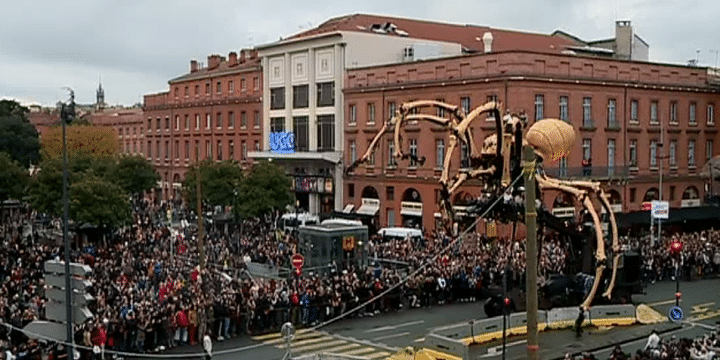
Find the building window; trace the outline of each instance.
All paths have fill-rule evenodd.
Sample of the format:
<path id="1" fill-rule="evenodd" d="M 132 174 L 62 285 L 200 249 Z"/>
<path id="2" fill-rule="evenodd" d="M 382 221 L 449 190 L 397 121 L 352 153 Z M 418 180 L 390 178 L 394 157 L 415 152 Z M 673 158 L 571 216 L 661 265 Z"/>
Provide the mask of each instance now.
<path id="1" fill-rule="evenodd" d="M 165 130 L 168 131 L 170 130 L 170 119 L 171 118 L 167 117 L 165 119 Z"/>
<path id="2" fill-rule="evenodd" d="M 670 117 L 669 122 L 671 124 L 676 124 L 678 123 L 677 114 L 677 103 L 676 101 L 672 101 L 671 103 L 670 101 L 669 116 Z"/>
<path id="3" fill-rule="evenodd" d="M 709 125 L 713 125 L 714 123 L 714 106 L 713 104 L 709 104 L 707 107 L 707 119 L 706 123 Z"/>
<path id="4" fill-rule="evenodd" d="M 317 86 L 317 107 L 335 106 L 335 89 L 334 82 L 326 82 L 324 83 L 319 83 L 315 86 Z"/>
<path id="5" fill-rule="evenodd" d="M 147 123 L 147 127 L 149 132 L 151 131 L 152 127 L 152 118 L 148 118 Z"/>
<path id="6" fill-rule="evenodd" d="M 355 188 L 354 184 L 348 184 L 348 197 L 350 198 L 354 198 L 355 194 Z"/>
<path id="7" fill-rule="evenodd" d="M 177 99 L 179 96 L 179 89 L 180 88 L 176 87 L 174 89 L 174 97 Z"/>
<path id="8" fill-rule="evenodd" d="M 592 98 L 588 97 L 584 97 L 583 100 L 583 127 L 588 128 L 592 128 L 594 127 L 592 119 Z"/>
<path id="9" fill-rule="evenodd" d="M 441 118 L 444 118 L 445 116 L 445 108 L 443 107 L 438 106 L 437 109 L 437 116 Z M 445 100 L 441 98 L 435 100 L 438 102 L 443 103 L 444 103 Z"/>
<path id="10" fill-rule="evenodd" d="M 499 105 L 498 102 L 498 98 L 496 94 L 490 94 L 492 95 L 488 95 L 486 99 L 486 102 L 493 102 Z M 488 112 L 487 115 L 486 121 L 495 121 L 494 112 L 490 111 L 492 112 Z"/>
<path id="11" fill-rule="evenodd" d="M 637 189 L 635 188 L 630 188 L 630 190 L 629 199 L 630 203 L 634 203 L 636 201 L 636 197 Z"/>
<path id="12" fill-rule="evenodd" d="M 180 159 L 180 145 L 179 140 L 176 140 L 175 143 L 175 147 L 174 152 L 175 154 L 174 159 L 176 160 Z"/>
<path id="13" fill-rule="evenodd" d="M 650 166 L 653 167 L 657 167 L 657 155 L 658 141 L 656 140 L 651 140 L 650 145 Z"/>
<path id="14" fill-rule="evenodd" d="M 608 127 L 611 128 L 615 128 L 619 127 L 619 125 L 616 118 L 616 100 L 614 99 L 609 99 L 608 102 Z"/>
<path id="15" fill-rule="evenodd" d="M 350 146 L 349 144 L 350 152 L 349 163 L 352 164 L 357 160 L 357 153 L 356 144 L 355 140 L 350 140 Z"/>
<path id="16" fill-rule="evenodd" d="M 691 125 L 693 125 L 697 124 L 696 115 L 696 104 L 695 102 L 691 102 L 689 106 L 689 119 L 688 123 Z"/>
<path id="17" fill-rule="evenodd" d="M 242 147 L 241 152 L 242 150 L 242 160 L 245 161 L 247 160 L 247 146 L 245 141 L 243 141 L 241 145 Z"/>
<path id="18" fill-rule="evenodd" d="M 375 154 L 376 153 L 372 152 L 368 160 L 368 165 L 371 166 L 375 166 Z M 370 149 L 372 142 L 372 140 L 368 140 L 367 143 L 366 151 Z"/>
<path id="19" fill-rule="evenodd" d="M 199 130 L 200 126 L 200 116 L 199 114 L 195 114 L 195 130 Z"/>
<path id="20" fill-rule="evenodd" d="M 221 129 L 222 127 L 222 114 L 218 112 L 217 114 L 216 112 L 216 127 L 217 129 Z"/>
<path id="21" fill-rule="evenodd" d="M 396 109 L 396 103 L 394 102 L 388 102 L 388 119 L 392 119 L 395 115 Z"/>
<path id="22" fill-rule="evenodd" d="M 200 85 L 195 85 L 195 92 L 194 90 L 195 97 L 198 97 L 200 93 L 199 86 Z"/>
<path id="23" fill-rule="evenodd" d="M 254 143 L 254 147 L 255 151 L 260 151 L 260 144 L 258 140 L 255 140 Z"/>
<path id="24" fill-rule="evenodd" d="M 560 96 L 559 103 L 559 116 L 560 120 L 567 122 L 569 122 L 568 111 L 568 96 Z"/>
<path id="25" fill-rule="evenodd" d="M 386 200 L 391 201 L 395 200 L 394 199 L 394 186 L 387 186 L 386 189 Z"/>
<path id="26" fill-rule="evenodd" d="M 235 112 L 231 111 L 229 112 L 228 113 L 228 127 L 229 129 L 233 129 L 235 125 L 235 120 L 234 113 Z"/>
<path id="27" fill-rule="evenodd" d="M 205 84 L 207 85 L 206 86 L 205 93 L 206 91 L 206 96 L 209 96 L 210 94 L 210 88 L 211 86 L 209 82 Z"/>
<path id="28" fill-rule="evenodd" d="M 246 129 L 247 125 L 247 116 L 245 111 L 242 111 L 241 114 L 241 121 L 240 125 L 241 129 Z"/>
<path id="29" fill-rule="evenodd" d="M 650 113 L 650 122 L 651 124 L 655 124 L 659 123 L 658 116 L 658 101 L 653 101 L 651 102 Z"/>
<path id="30" fill-rule="evenodd" d="M 638 121 L 638 112 L 639 104 L 638 100 L 631 100 L 630 122 L 634 122 L 637 123 Z"/>
<path id="31" fill-rule="evenodd" d="M 334 148 L 334 115 L 321 115 L 317 117 L 317 131 L 318 151 L 332 151 Z"/>
<path id="32" fill-rule="evenodd" d="M 387 145 L 388 143 L 388 164 L 387 162 L 388 167 L 393 167 L 397 165 L 395 156 L 394 155 L 394 150 L 395 152 L 394 145 L 394 140 L 390 139 L 389 139 Z"/>
<path id="33" fill-rule="evenodd" d="M 295 136 L 295 143 L 296 151 L 309 151 L 309 118 L 306 116 L 293 117 L 293 129 Z"/>
<path id="34" fill-rule="evenodd" d="M 438 169 L 442 169 L 444 165 L 445 149 L 444 139 L 436 139 L 436 168 Z"/>
<path id="35" fill-rule="evenodd" d="M 355 104 L 351 104 L 350 106 L 349 104 L 349 115 L 348 117 L 350 126 L 351 125 L 355 125 L 357 121 L 357 108 Z"/>
<path id="36" fill-rule="evenodd" d="M 185 114 L 184 117 L 184 128 L 185 130 L 189 130 L 190 125 L 189 114 Z"/>
<path id="37" fill-rule="evenodd" d="M 707 140 L 706 143 L 706 161 L 709 161 L 713 156 L 713 140 Z"/>
<path id="38" fill-rule="evenodd" d="M 259 79 L 256 75 L 253 79 L 253 87 L 255 91 L 256 89 L 256 92 L 259 88 Z"/>
<path id="39" fill-rule="evenodd" d="M 469 114 L 470 110 L 470 98 L 468 97 L 461 97 L 461 107 L 465 113 L 465 115 Z"/>
<path id="40" fill-rule="evenodd" d="M 164 154 L 166 162 L 171 157 L 169 156 L 170 150 L 170 142 L 166 140 L 164 146 L 165 144 Z"/>
<path id="41" fill-rule="evenodd" d="M 271 98 L 270 107 L 271 110 L 281 109 L 285 109 L 285 100 L 284 95 L 285 87 L 277 87 L 270 90 L 271 94 Z"/>
<path id="42" fill-rule="evenodd" d="M 387 208 L 387 226 L 390 227 L 394 227 L 395 225 L 395 211 L 391 208 Z"/>
<path id="43" fill-rule="evenodd" d="M 370 125 L 375 124 L 375 104 L 373 103 L 368 103 L 367 106 L 367 124 Z"/>
<path id="44" fill-rule="evenodd" d="M 586 161 L 590 161 L 592 156 L 592 143 L 591 139 L 583 139 L 582 145 L 583 155 L 583 160 Z"/>
<path id="45" fill-rule="evenodd" d="M 418 164 L 417 159 L 418 154 L 417 143 L 417 139 L 410 139 L 409 142 L 409 148 L 410 158 L 409 167 L 417 167 Z"/>
<path id="46" fill-rule="evenodd" d="M 614 139 L 608 139 L 607 144 L 608 169 L 608 175 L 610 176 L 614 175 L 615 161 L 616 140 Z"/>
<path id="47" fill-rule="evenodd" d="M 567 157 L 564 157 L 559 160 L 559 177 L 562 178 L 566 177 L 568 176 L 567 171 Z"/>
<path id="48" fill-rule="evenodd" d="M 307 85 L 299 85 L 297 86 L 293 86 L 293 108 L 307 108 L 309 103 L 309 96 L 308 98 L 309 86 Z"/>
<path id="49" fill-rule="evenodd" d="M 540 94 L 536 94 L 535 97 L 535 122 L 544 118 L 544 95 Z"/>
<path id="50" fill-rule="evenodd" d="M 247 90 L 246 87 L 246 81 L 244 77 L 242 78 L 241 79 L 241 83 L 240 81 L 241 87 L 241 92 L 245 92 Z"/>
<path id="51" fill-rule="evenodd" d="M 211 140 L 206 140 L 206 149 L 205 158 L 208 159 L 212 159 L 212 145 L 210 141 Z"/>
<path id="52" fill-rule="evenodd" d="M 672 186 L 671 184 L 670 189 L 669 196 L 669 200 L 671 201 L 675 200 L 675 198 L 676 186 Z"/>
<path id="53" fill-rule="evenodd" d="M 259 129 L 260 127 L 260 115 L 259 111 L 254 111 L 254 127 L 255 129 Z"/>
<path id="54" fill-rule="evenodd" d="M 230 80 L 228 83 L 228 91 L 231 95 L 234 91 L 234 81 Z"/>
<path id="55" fill-rule="evenodd" d="M 211 117 L 210 113 L 206 113 L 205 129 L 210 129 L 211 127 Z"/>
<path id="56" fill-rule="evenodd" d="M 461 165 L 460 163 L 461 168 L 467 168 L 470 166 L 469 159 L 469 148 L 465 142 L 460 142 L 461 147 L 460 145 Z"/>
<path id="57" fill-rule="evenodd" d="M 190 156 L 190 144 L 189 140 L 185 140 L 184 148 L 185 150 L 185 159 L 188 160 L 189 160 Z"/>
<path id="58" fill-rule="evenodd" d="M 285 118 L 281 117 L 272 117 L 271 120 L 270 129 L 271 133 L 280 132 L 284 132 L 285 130 Z"/>
<path id="59" fill-rule="evenodd" d="M 217 156 L 217 160 L 220 161 L 222 160 L 222 142 L 221 140 L 217 140 L 217 145 L 216 150 Z"/>
<path id="60" fill-rule="evenodd" d="M 184 94 L 185 98 L 189 97 L 189 88 L 190 87 L 186 86 L 184 88 Z"/>
<path id="61" fill-rule="evenodd" d="M 218 81 L 216 83 L 216 92 L 217 94 L 221 94 L 222 92 L 222 88 L 221 83 L 222 82 Z"/>
<path id="62" fill-rule="evenodd" d="M 156 120 L 156 130 L 159 132 L 161 129 L 161 118 L 158 117 Z"/>
<path id="63" fill-rule="evenodd" d="M 147 146 L 145 150 L 145 153 L 148 158 L 151 158 L 152 156 L 151 145 L 152 145 L 151 141 L 147 141 Z"/>
<path id="64" fill-rule="evenodd" d="M 228 159 L 230 160 L 234 160 L 234 140 L 229 140 L 228 143 Z M 245 140 L 242 140 L 241 143 L 244 148 L 245 145 Z"/>
<path id="65" fill-rule="evenodd" d="M 688 167 L 693 168 L 696 166 L 695 155 L 695 140 L 689 140 L 688 143 Z"/>
<path id="66" fill-rule="evenodd" d="M 199 140 L 195 140 L 195 159 L 198 160 L 200 159 L 200 142 Z"/>
<path id="67" fill-rule="evenodd" d="M 671 167 L 676 167 L 677 165 L 676 151 L 677 149 L 677 141 L 675 140 L 671 140 L 669 146 L 669 158 L 668 156 L 670 168 Z"/>

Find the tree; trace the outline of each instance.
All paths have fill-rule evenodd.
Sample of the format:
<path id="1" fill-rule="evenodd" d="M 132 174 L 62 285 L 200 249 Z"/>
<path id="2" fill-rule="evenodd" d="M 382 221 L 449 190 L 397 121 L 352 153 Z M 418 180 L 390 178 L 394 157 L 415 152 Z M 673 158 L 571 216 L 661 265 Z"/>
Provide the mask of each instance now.
<path id="1" fill-rule="evenodd" d="M 12 159 L 27 168 L 32 164 L 37 164 L 40 159 L 40 145 L 38 132 L 35 128 L 28 120 L 27 114 L 30 111 L 15 101 L 9 100 L 0 100 L 0 151 L 9 154 Z"/>
<path id="2" fill-rule="evenodd" d="M 131 211 L 128 197 L 121 187 L 112 182 L 90 173 L 84 175 L 80 181 L 74 183 L 69 188 L 69 196 L 71 200 L 69 206 L 69 216 L 78 224 L 91 224 L 98 227 L 107 229 L 114 228 L 121 225 L 131 218 Z"/>
<path id="3" fill-rule="evenodd" d="M 253 216 L 259 216 L 276 209 L 283 209 L 292 202 L 292 197 L 290 193 L 291 184 L 291 180 L 282 167 L 269 162 L 259 162 L 253 166 L 250 172 L 244 179 L 241 184 L 238 194 L 237 203 L 237 211 L 242 214 Z"/>
<path id="4" fill-rule="evenodd" d="M 108 127 L 89 125 L 73 125 L 67 127 L 67 148 L 69 156 L 76 154 L 88 154 L 112 156 L 116 154 L 119 148 L 119 141 L 114 129 Z M 62 128 L 59 126 L 51 128 L 43 137 L 42 142 L 42 153 L 45 158 L 53 158 L 62 156 Z"/>
<path id="5" fill-rule="evenodd" d="M 238 162 L 233 160 L 228 160 L 217 162 L 210 160 L 205 160 L 197 164 L 192 166 L 185 175 L 185 179 L 183 183 L 184 196 L 190 207 L 194 209 L 197 199 L 196 177 L 199 172 L 200 176 L 202 201 L 205 205 L 218 206 L 216 205 L 228 206 L 233 204 L 234 194 L 238 188 L 243 178 L 243 173 L 239 166 Z"/>
<path id="6" fill-rule="evenodd" d="M 112 177 L 125 192 L 132 195 L 140 194 L 153 188 L 161 178 L 152 165 L 146 158 L 140 155 L 132 156 L 120 156 L 117 166 Z"/>
<path id="7" fill-rule="evenodd" d="M 0 203 L 1 203 L 9 199 L 14 199 L 18 200 L 22 198 L 29 183 L 29 174 L 27 170 L 22 167 L 19 163 L 15 161 L 6 153 L 0 152 Z"/>

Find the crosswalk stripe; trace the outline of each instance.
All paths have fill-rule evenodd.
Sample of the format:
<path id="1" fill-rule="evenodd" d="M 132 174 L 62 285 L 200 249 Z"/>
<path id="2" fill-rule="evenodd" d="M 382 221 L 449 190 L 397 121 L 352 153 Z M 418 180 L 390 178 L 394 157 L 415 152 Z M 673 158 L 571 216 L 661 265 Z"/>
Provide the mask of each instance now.
<path id="1" fill-rule="evenodd" d="M 362 356 L 371 359 L 387 358 L 386 357 L 391 354 L 390 353 L 382 351 L 374 353 L 365 355 Z"/>
<path id="2" fill-rule="evenodd" d="M 327 352 L 332 353 L 340 353 L 344 351 L 356 348 L 360 346 L 359 344 L 355 343 L 349 343 L 349 344 L 331 349 L 327 350 Z"/>
<path id="3" fill-rule="evenodd" d="M 377 350 L 374 348 L 369 347 L 365 347 L 363 348 L 351 351 L 346 352 L 343 354 L 350 355 L 358 355 L 375 351 Z"/>
<path id="4" fill-rule="evenodd" d="M 322 337 L 318 337 L 304 340 L 298 342 L 294 341 L 291 343 L 292 349 L 297 348 L 306 345 L 323 341 L 327 341 L 335 339 L 330 336 L 320 336 Z M 277 345 L 277 347 L 281 347 L 285 348 L 284 344 L 280 345 Z"/>
<path id="5" fill-rule="evenodd" d="M 308 345 L 292 349 L 292 351 L 301 353 L 305 353 L 309 350 L 316 352 L 325 349 L 326 351 L 328 347 L 336 346 L 342 344 L 347 344 L 346 340 L 336 340 L 333 341 Z"/>
<path id="6" fill-rule="evenodd" d="M 304 339 L 308 339 L 322 336 L 326 336 L 322 333 L 318 332 L 307 332 L 300 334 L 296 334 L 293 340 L 292 339 L 293 342 Z M 281 337 L 276 339 L 265 341 L 262 343 L 269 345 L 283 344 L 287 341 L 283 338 Z"/>
<path id="7" fill-rule="evenodd" d="M 259 341 L 264 340 L 281 338 L 282 334 L 279 332 L 273 332 L 275 333 L 270 333 L 262 335 L 252 336 L 251 338 L 254 340 Z M 296 331 L 295 335 L 296 337 L 303 334 L 314 332 L 314 330 L 309 328 L 307 329 L 301 329 Z"/>

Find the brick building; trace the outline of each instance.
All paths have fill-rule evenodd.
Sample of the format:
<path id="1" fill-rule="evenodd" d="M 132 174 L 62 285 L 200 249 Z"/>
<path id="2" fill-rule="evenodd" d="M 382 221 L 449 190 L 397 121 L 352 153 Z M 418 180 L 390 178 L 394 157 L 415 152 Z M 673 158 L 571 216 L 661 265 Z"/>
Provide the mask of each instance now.
<path id="1" fill-rule="evenodd" d="M 443 59 L 398 62 L 394 64 L 347 69 L 345 83 L 345 163 L 349 164 L 365 152 L 372 138 L 400 103 L 420 99 L 440 100 L 462 106 L 466 112 L 490 100 L 499 100 L 508 111 L 526 111 L 530 124 L 540 118 L 558 118 L 575 125 L 577 140 L 572 152 L 558 162 L 544 165 L 549 174 L 562 178 L 601 180 L 609 190 L 615 212 L 642 211 L 644 202 L 659 198 L 658 175 L 664 160 L 663 198 L 674 208 L 699 206 L 709 190 L 707 181 L 698 172 L 715 153 L 717 132 L 715 119 L 720 98 L 720 81 L 712 69 L 626 60 L 647 57 L 647 45 L 633 33 L 628 22 L 617 22 L 617 36 L 631 36 L 630 47 L 627 40 L 586 42 L 560 32 L 549 35 L 515 33 L 484 28 L 475 37 L 485 40 L 480 51 Z M 406 127 L 404 150 L 426 158 L 425 164 L 398 163 L 389 156 L 395 145 L 389 137 L 384 138 L 372 164 L 361 167 L 345 178 L 344 204 L 353 204 L 357 212 L 371 217 L 381 226 L 420 225 L 427 229 L 434 229 L 440 188 L 438 182 L 441 167 L 448 136 L 425 122 Z M 483 119 L 470 128 L 478 144 L 494 130 L 494 122 Z M 570 208 L 568 200 L 558 193 L 546 192 L 543 201 L 549 209 Z M 470 181 L 453 199 L 461 207 L 464 199 L 480 195 L 480 183 Z M 455 32 L 458 39 L 466 38 L 468 29 L 447 25 L 444 34 Z M 454 172 L 464 161 L 459 150 L 453 157 Z M 566 43 L 551 42 L 558 38 L 573 40 Z"/>
<path id="2" fill-rule="evenodd" d="M 147 157 L 155 166 L 161 177 L 161 197 L 165 199 L 179 199 L 181 185 L 188 167 L 199 159 L 225 160 L 230 159 L 238 160 L 243 166 L 248 164 L 248 151 L 260 149 L 262 137 L 262 75 L 257 51 L 243 50 L 239 53 L 231 52 L 227 58 L 217 55 L 208 55 L 206 67 L 195 60 L 191 60 L 189 73 L 169 81 L 169 92 L 145 95 L 143 108 L 144 112 L 145 142 L 142 147 Z"/>

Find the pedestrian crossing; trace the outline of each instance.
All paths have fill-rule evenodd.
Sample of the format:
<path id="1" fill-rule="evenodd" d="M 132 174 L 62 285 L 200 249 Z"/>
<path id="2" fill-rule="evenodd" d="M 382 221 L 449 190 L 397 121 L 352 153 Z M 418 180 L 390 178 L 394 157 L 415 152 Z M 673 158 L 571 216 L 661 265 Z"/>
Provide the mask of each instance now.
<path id="1" fill-rule="evenodd" d="M 316 354 L 326 353 L 342 355 L 347 355 L 364 359 L 375 360 L 386 359 L 393 354 L 387 349 L 373 346 L 332 335 L 326 332 L 309 329 L 301 329 L 296 332 L 291 342 L 291 352 L 293 356 L 304 356 Z M 286 339 L 278 332 L 251 337 L 252 339 L 277 348 L 283 350 L 287 350 Z"/>

